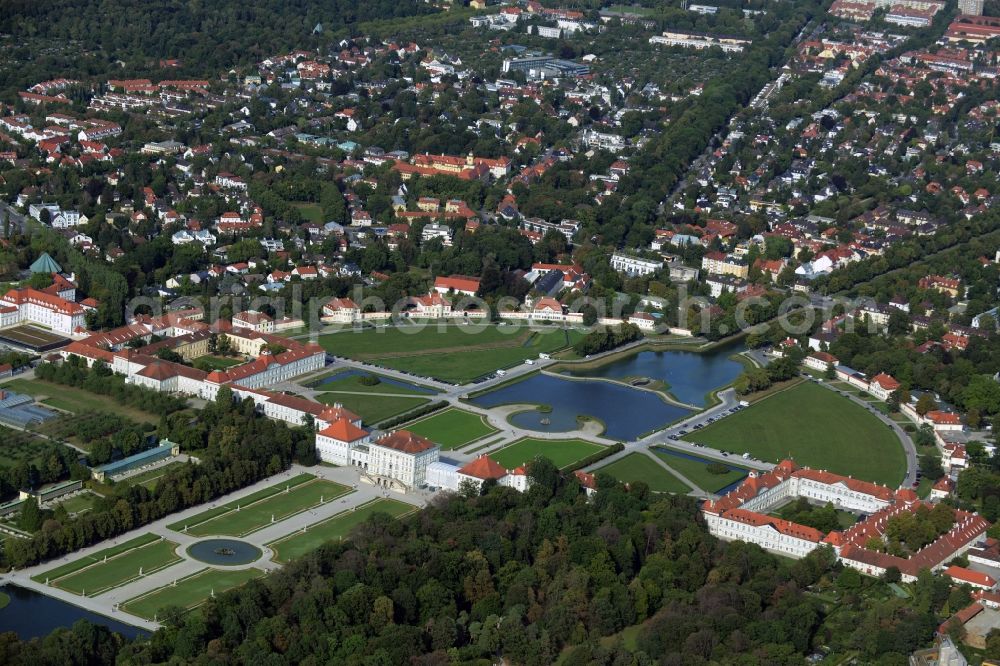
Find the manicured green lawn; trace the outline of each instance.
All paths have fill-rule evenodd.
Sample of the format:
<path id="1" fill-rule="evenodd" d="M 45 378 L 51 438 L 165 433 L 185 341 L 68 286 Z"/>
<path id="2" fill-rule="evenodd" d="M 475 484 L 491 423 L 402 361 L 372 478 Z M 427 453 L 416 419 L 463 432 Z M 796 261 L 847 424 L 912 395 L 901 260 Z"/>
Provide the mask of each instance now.
<path id="1" fill-rule="evenodd" d="M 324 223 L 324 216 L 321 208 L 318 204 L 310 202 L 297 202 L 293 204 L 295 208 L 297 208 L 305 221 L 320 224 Z"/>
<path id="2" fill-rule="evenodd" d="M 159 479 L 165 475 L 167 471 L 175 465 L 180 465 L 184 463 L 175 462 L 150 470 L 148 470 L 121 480 L 117 482 L 121 484 L 136 485 L 140 485 L 144 486 L 150 490 L 154 490 Z"/>
<path id="3" fill-rule="evenodd" d="M 186 533 L 197 536 L 219 535 L 244 536 L 272 523 L 279 521 L 315 506 L 321 502 L 326 503 L 351 492 L 350 488 L 327 480 L 318 479 L 272 495 L 255 503 L 241 502 L 237 508 L 230 503 L 228 511 L 217 515 L 213 515 L 206 520 L 195 524 L 189 521 Z"/>
<path id="4" fill-rule="evenodd" d="M 246 506 L 310 481 L 316 478 L 314 474 L 303 473 L 284 481 L 279 482 L 243 497 L 238 500 L 207 510 L 188 518 L 169 524 L 168 528 L 175 531 L 183 531 L 186 525 L 193 526 L 234 509 L 238 506 Z"/>
<path id="5" fill-rule="evenodd" d="M 20 393 L 25 393 L 36 397 L 44 395 L 43 404 L 65 411 L 80 414 L 96 411 L 112 412 L 137 421 L 157 423 L 160 416 L 123 405 L 111 397 L 92 393 L 82 389 L 35 379 L 17 378 L 4 383 L 1 388 Z"/>
<path id="6" fill-rule="evenodd" d="M 401 386 L 390 381 L 381 381 L 382 377 L 374 373 L 356 374 L 351 371 L 339 371 L 318 378 L 309 382 L 309 387 L 319 391 L 340 391 L 356 393 L 364 393 L 389 394 L 413 396 L 430 396 L 435 393 L 414 390 L 405 386 Z M 367 375 L 375 377 L 380 379 L 379 383 L 372 385 L 361 383 L 362 378 Z"/>
<path id="7" fill-rule="evenodd" d="M 384 420 L 403 414 L 429 402 L 430 398 L 420 398 L 409 396 L 384 396 L 329 392 L 316 393 L 315 399 L 320 402 L 331 405 L 338 403 L 347 409 L 361 416 L 364 423 L 368 425 L 372 425 Z"/>
<path id="8" fill-rule="evenodd" d="M 43 583 L 47 580 L 54 581 L 105 559 L 111 559 L 125 552 L 153 543 L 160 541 L 160 537 L 152 533 L 147 533 L 122 543 L 96 552 L 88 556 L 80 558 L 33 576 L 32 580 Z"/>
<path id="9" fill-rule="evenodd" d="M 563 468 L 594 454 L 602 450 L 602 445 L 597 444 L 578 439 L 562 440 L 549 440 L 525 438 L 515 442 L 510 445 L 490 454 L 491 458 L 508 470 L 512 470 L 540 456 L 547 458 L 558 468 Z"/>
<path id="10" fill-rule="evenodd" d="M 800 465 L 821 469 L 895 487 L 902 481 L 905 471 L 905 459 L 902 447 L 892 430 L 865 409 L 846 398 L 812 382 L 804 382 L 788 390 L 774 395 L 705 428 L 685 435 L 685 439 L 723 450 L 739 454 L 746 452 L 761 460 L 777 462 L 790 456 Z"/>
<path id="11" fill-rule="evenodd" d="M 445 450 L 457 449 L 469 443 L 497 432 L 497 429 L 489 425 L 481 415 L 454 408 L 449 408 L 402 427 L 406 429 L 425 437 L 438 444 Z"/>
<path id="12" fill-rule="evenodd" d="M 430 323 L 420 323 L 413 325 L 353 330 L 320 336 L 318 342 L 324 349 L 335 355 L 361 359 L 376 358 L 388 353 L 407 353 L 456 348 L 488 344 L 522 344 L 528 335 L 526 329 L 512 326 L 478 326 Z"/>
<path id="13" fill-rule="evenodd" d="M 375 513 L 385 513 L 395 517 L 417 510 L 414 506 L 400 501 L 380 498 L 364 504 L 352 511 L 346 511 L 308 527 L 306 532 L 299 532 L 267 545 L 275 552 L 274 561 L 285 562 L 296 559 L 320 546 L 324 542 L 337 540 L 347 536 L 353 528 Z"/>
<path id="14" fill-rule="evenodd" d="M 225 357 L 209 355 L 205 355 L 197 358 L 194 362 L 198 367 L 202 367 L 210 371 L 217 369 L 225 369 L 245 363 L 245 359 L 238 357 Z"/>
<path id="15" fill-rule="evenodd" d="M 702 462 L 698 460 L 693 460 L 653 449 L 653 453 L 659 457 L 668 465 L 697 485 L 703 490 L 713 493 L 747 476 L 748 470 L 741 468 L 737 471 L 730 471 L 723 474 L 714 474 L 707 470 L 710 462 Z"/>
<path id="16" fill-rule="evenodd" d="M 175 552 L 177 544 L 167 540 L 161 540 L 137 548 L 54 581 L 55 586 L 79 595 L 94 596 L 112 588 L 117 587 L 138 577 L 170 566 L 182 560 Z"/>
<path id="17" fill-rule="evenodd" d="M 97 497 L 94 493 L 86 492 L 74 496 L 57 504 L 62 507 L 70 514 L 81 513 L 91 509 Z"/>
<path id="18" fill-rule="evenodd" d="M 857 522 L 857 516 L 847 511 L 840 510 L 836 510 L 837 519 L 839 524 L 839 529 L 843 530 L 849 528 Z M 777 511 L 772 512 L 771 515 L 788 520 L 795 520 L 796 516 L 795 510 L 795 501 L 786 505 Z"/>
<path id="19" fill-rule="evenodd" d="M 597 473 L 607 474 L 622 482 L 626 483 L 645 482 L 653 492 L 687 493 L 692 490 L 685 483 L 641 453 L 632 453 L 616 461 L 597 470 Z"/>
<path id="20" fill-rule="evenodd" d="M 525 327 L 510 326 L 452 325 L 440 327 L 434 322 L 417 332 L 415 327 L 394 328 L 337 333 L 320 337 L 319 342 L 329 353 L 371 362 L 385 367 L 454 383 L 465 383 L 481 376 L 523 363 L 527 359 L 537 359 L 540 353 L 551 353 L 570 346 L 583 336 L 577 330 L 564 330 L 556 327 L 533 333 Z"/>
<path id="21" fill-rule="evenodd" d="M 126 602 L 121 608 L 127 612 L 137 616 L 152 620 L 158 612 L 167 607 L 179 607 L 190 610 L 202 604 L 210 597 L 242 585 L 250 580 L 265 575 L 262 570 L 254 568 L 235 570 L 222 570 L 207 568 L 182 580 Z"/>

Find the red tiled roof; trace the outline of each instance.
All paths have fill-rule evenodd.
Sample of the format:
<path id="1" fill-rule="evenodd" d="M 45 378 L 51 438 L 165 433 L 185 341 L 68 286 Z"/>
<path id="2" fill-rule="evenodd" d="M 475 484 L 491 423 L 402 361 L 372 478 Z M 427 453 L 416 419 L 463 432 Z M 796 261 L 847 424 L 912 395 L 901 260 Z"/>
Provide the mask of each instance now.
<path id="1" fill-rule="evenodd" d="M 30 287 L 16 289 L 11 289 L 2 297 L 3 301 L 17 305 L 32 303 L 61 314 L 70 315 L 78 315 L 84 312 L 82 306 L 62 298 Z"/>
<path id="2" fill-rule="evenodd" d="M 325 429 L 317 434 L 343 442 L 352 442 L 360 440 L 370 434 L 365 430 L 355 425 L 348 419 L 338 419 Z"/>
<path id="3" fill-rule="evenodd" d="M 484 480 L 489 479 L 500 479 L 507 475 L 507 470 L 493 460 L 488 455 L 484 454 L 459 469 L 459 473 Z"/>
<path id="4" fill-rule="evenodd" d="M 722 513 L 721 517 L 758 527 L 768 525 L 780 533 L 797 538 L 817 543 L 822 541 L 824 534 L 817 529 L 779 518 L 739 508 L 734 508 Z"/>
<path id="5" fill-rule="evenodd" d="M 961 420 L 958 414 L 936 410 L 933 410 L 926 413 L 925 417 L 936 424 L 947 425 L 953 425 L 960 424 Z"/>
<path id="6" fill-rule="evenodd" d="M 877 384 L 883 389 L 887 391 L 894 391 L 900 386 L 899 382 L 889 375 L 884 373 L 878 373 L 871 381 Z"/>
<path id="7" fill-rule="evenodd" d="M 826 352 L 819 351 L 809 354 L 809 356 L 825 363 L 832 364 L 836 364 L 840 361 L 834 356 Z"/>
<path id="8" fill-rule="evenodd" d="M 358 307 L 351 298 L 333 298 L 323 307 L 328 310 L 333 311 L 343 309 L 357 309 Z"/>
<path id="9" fill-rule="evenodd" d="M 410 454 L 414 454 L 429 450 L 437 445 L 428 439 L 406 430 L 399 430 L 384 435 L 377 439 L 374 443 L 380 446 Z"/>
<path id="10" fill-rule="evenodd" d="M 458 275 L 454 275 L 446 277 L 437 277 L 434 284 L 435 288 L 447 289 L 452 289 L 456 291 L 470 292 L 474 293 L 478 291 L 480 284 L 480 280 L 476 278 Z"/>
<path id="11" fill-rule="evenodd" d="M 585 472 L 582 470 L 575 470 L 574 474 L 583 487 L 593 490 L 596 490 L 597 486 L 596 481 L 596 477 L 594 474 Z"/>
<path id="12" fill-rule="evenodd" d="M 795 476 L 808 479 L 829 485 L 842 484 L 854 491 L 879 498 L 886 501 L 892 500 L 894 495 L 893 490 L 888 487 L 820 470 L 815 470 L 804 468 L 795 472 Z"/>
<path id="13" fill-rule="evenodd" d="M 948 567 L 944 573 L 953 579 L 958 581 L 991 588 L 995 586 L 997 581 L 987 574 L 969 569 L 959 566 L 954 565 Z"/>

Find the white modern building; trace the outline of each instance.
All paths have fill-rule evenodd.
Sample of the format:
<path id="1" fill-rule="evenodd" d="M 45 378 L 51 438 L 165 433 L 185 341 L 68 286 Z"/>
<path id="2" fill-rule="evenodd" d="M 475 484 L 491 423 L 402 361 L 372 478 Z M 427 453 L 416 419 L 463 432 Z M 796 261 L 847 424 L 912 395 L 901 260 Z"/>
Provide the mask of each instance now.
<path id="1" fill-rule="evenodd" d="M 612 256 L 610 262 L 612 268 L 617 271 L 629 275 L 647 275 L 652 274 L 663 268 L 663 260 L 656 260 L 646 259 L 619 252 L 615 252 Z"/>

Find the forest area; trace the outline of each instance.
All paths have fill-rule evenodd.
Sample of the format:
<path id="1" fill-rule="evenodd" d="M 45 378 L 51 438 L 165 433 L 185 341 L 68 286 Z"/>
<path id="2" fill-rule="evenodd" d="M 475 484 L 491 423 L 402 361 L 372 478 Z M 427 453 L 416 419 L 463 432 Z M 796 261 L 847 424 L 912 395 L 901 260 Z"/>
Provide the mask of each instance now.
<path id="1" fill-rule="evenodd" d="M 194 660 L 206 655 L 215 663 L 278 664 L 490 664 L 501 655 L 517 664 L 625 664 L 799 664 L 820 645 L 856 652 L 865 664 L 904 664 L 908 652 L 929 640 L 937 624 L 936 611 L 964 602 L 945 579 L 921 574 L 908 601 L 893 596 L 883 583 L 839 566 L 829 549 L 820 549 L 798 562 L 775 557 L 748 543 L 723 543 L 708 534 L 690 497 L 653 495 L 642 482 L 626 487 L 602 475 L 594 498 L 586 497 L 575 477 L 562 476 L 550 463 L 540 459 L 528 469 L 534 483 L 526 494 L 488 483 L 481 495 L 445 494 L 412 518 L 399 522 L 377 514 L 355 531 L 351 539 L 328 544 L 272 575 L 209 601 L 197 614 L 168 613 L 167 626 L 146 642 L 125 642 L 105 629 L 83 623 L 39 641 L 19 642 L 9 634 L 0 638 L 0 661 L 7 664 L 142 663 Z M 633 626 L 628 646 L 621 631 Z"/>
<path id="2" fill-rule="evenodd" d="M 202 77 L 206 71 L 224 71 L 230 67 L 252 63 L 291 49 L 314 49 L 332 40 L 331 33 L 359 22 L 424 14 L 434 11 L 431 5 L 415 0 L 265 0 L 249 3 L 226 0 L 183 2 L 176 0 L 145 2 L 138 0 L 8 0 L 0 14 L 0 34 L 9 34 L 19 43 L 13 54 L 22 66 L 0 70 L 0 91 L 23 89 L 33 81 L 47 79 L 47 72 L 60 71 L 69 76 L 99 75 L 104 72 L 126 77 L 146 74 L 159 66 L 159 59 L 178 59 L 178 68 L 171 70 L 171 77 Z M 50 45 L 38 58 L 27 45 L 34 39 L 43 39 Z"/>

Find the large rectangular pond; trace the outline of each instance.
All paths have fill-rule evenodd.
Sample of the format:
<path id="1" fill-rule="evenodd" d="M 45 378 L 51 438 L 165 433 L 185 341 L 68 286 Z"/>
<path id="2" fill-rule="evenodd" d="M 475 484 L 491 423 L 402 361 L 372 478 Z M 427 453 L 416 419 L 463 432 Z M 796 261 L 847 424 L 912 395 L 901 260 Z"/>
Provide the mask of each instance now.
<path id="1" fill-rule="evenodd" d="M 667 351 L 643 351 L 595 368 L 571 372 L 572 376 L 618 379 L 629 377 L 642 377 L 667 382 L 671 394 L 680 401 L 691 405 L 704 406 L 707 394 L 734 381 L 744 370 L 744 365 L 730 357 L 745 349 L 739 343 L 704 353 L 671 350 Z"/>
<path id="2" fill-rule="evenodd" d="M 0 611 L 0 632 L 14 632 L 23 640 L 45 636 L 59 628 L 70 628 L 75 622 L 84 619 L 96 624 L 103 625 L 129 639 L 148 636 L 147 631 L 32 590 L 15 585 L 10 584 L 0 587 L 0 591 L 10 596 L 10 603 Z"/>
<path id="3" fill-rule="evenodd" d="M 705 353 L 682 351 L 645 351 L 630 355 L 601 366 L 567 375 L 574 379 L 538 374 L 473 398 L 471 403 L 487 409 L 514 403 L 551 406 L 551 412 L 527 411 L 514 414 L 508 420 L 517 427 L 544 432 L 563 432 L 579 428 L 578 416 L 588 416 L 603 422 L 607 437 L 629 442 L 691 414 L 690 410 L 667 402 L 657 393 L 603 380 L 631 377 L 644 377 L 667 382 L 674 397 L 686 404 L 704 406 L 707 394 L 732 382 L 744 369 L 743 364 L 729 357 L 745 349 L 736 343 Z"/>
<path id="4" fill-rule="evenodd" d="M 614 439 L 631 440 L 689 414 L 689 410 L 668 403 L 654 393 L 608 382 L 564 379 L 548 375 L 536 374 L 524 380 L 510 384 L 472 399 L 472 403 L 478 406 L 488 408 L 509 404 L 542 404 L 552 407 L 551 412 L 542 413 L 530 411 L 514 414 L 509 419 L 512 424 L 521 428 L 539 431 L 563 432 L 578 428 L 577 416 L 584 415 L 598 419 L 605 425 L 605 435 Z"/>

